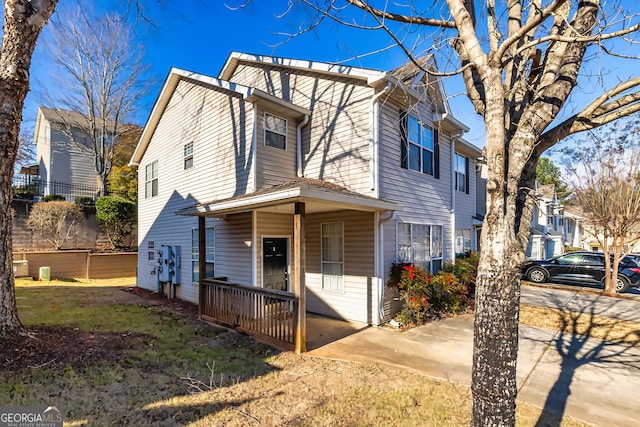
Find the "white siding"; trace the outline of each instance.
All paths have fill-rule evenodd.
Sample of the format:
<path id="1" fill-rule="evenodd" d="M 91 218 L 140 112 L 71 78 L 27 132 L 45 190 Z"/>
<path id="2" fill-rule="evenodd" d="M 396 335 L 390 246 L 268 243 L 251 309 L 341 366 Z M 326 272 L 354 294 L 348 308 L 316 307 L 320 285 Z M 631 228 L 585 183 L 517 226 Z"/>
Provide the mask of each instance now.
<path id="1" fill-rule="evenodd" d="M 365 194 L 371 194 L 369 180 L 369 126 L 370 98 L 374 91 L 364 83 L 353 79 L 331 76 L 285 68 L 279 69 L 267 65 L 251 64 L 239 65 L 231 80 L 235 82 L 260 89 L 312 111 L 309 123 L 303 130 L 304 177 L 326 180 Z"/>
<path id="2" fill-rule="evenodd" d="M 476 163 L 474 155 L 456 147 L 456 151 L 469 159 L 469 193 L 455 190 L 455 229 L 469 229 L 471 240 L 471 250 L 478 250 L 475 246 L 475 233 L 473 225 L 473 216 L 477 213 L 476 204 L 476 186 L 475 171 Z"/>
<path id="3" fill-rule="evenodd" d="M 374 214 L 352 211 L 340 211 L 323 214 L 308 215 L 306 223 L 306 254 L 307 260 L 306 267 L 307 307 L 308 311 L 332 317 L 371 323 L 375 322 L 376 314 L 372 309 L 375 304 L 374 299 L 377 291 L 374 287 L 372 278 L 375 277 L 374 268 Z M 321 223 L 342 222 L 344 234 L 344 291 L 330 291 L 322 289 L 321 260 Z"/>
<path id="4" fill-rule="evenodd" d="M 388 102 L 382 104 L 380 119 L 380 197 L 403 206 L 403 211 L 397 213 L 396 222 L 418 223 L 443 226 L 443 250 L 444 262 L 453 260 L 452 233 L 452 204 L 451 143 L 450 136 L 441 131 L 439 135 L 439 179 L 423 173 L 402 168 L 401 163 L 399 116 L 400 107 Z M 395 261 L 395 224 L 385 226 L 385 270 L 390 271 L 391 263 Z M 411 112 L 427 123 L 431 123 L 431 111 L 427 103 L 420 103 L 417 112 Z M 390 247 L 394 247 L 392 258 L 388 258 Z"/>
<path id="5" fill-rule="evenodd" d="M 154 240 L 156 251 L 163 244 L 181 244 L 182 260 L 182 283 L 177 290 L 177 297 L 196 302 L 198 295 L 197 287 L 191 283 L 190 251 L 191 245 L 191 230 L 197 227 L 197 218 L 175 216 L 178 209 L 213 200 L 226 198 L 254 191 L 254 172 L 252 150 L 252 129 L 253 105 L 245 102 L 235 95 L 218 91 L 182 80 L 176 89 L 157 127 L 138 168 L 139 186 L 138 240 L 139 250 L 138 285 L 148 289 L 157 289 L 156 275 L 150 274 L 154 263 L 147 260 L 147 243 Z M 215 276 L 226 276 L 235 283 L 251 284 L 251 248 L 244 243 L 251 240 L 251 215 L 242 216 L 231 216 L 225 221 L 210 220 L 207 226 L 216 225 L 216 257 Z M 154 161 L 158 161 L 158 196 L 145 199 L 145 167 Z M 183 146 L 190 142 L 194 144 L 193 167 L 184 171 Z"/>
<path id="6" fill-rule="evenodd" d="M 258 120 L 256 138 L 256 168 L 257 188 L 259 189 L 274 186 L 291 180 L 296 177 L 296 121 L 290 117 L 284 116 L 280 113 L 275 113 L 258 105 Z M 265 111 L 276 116 L 287 120 L 287 129 L 286 150 L 264 145 L 264 123 Z"/>

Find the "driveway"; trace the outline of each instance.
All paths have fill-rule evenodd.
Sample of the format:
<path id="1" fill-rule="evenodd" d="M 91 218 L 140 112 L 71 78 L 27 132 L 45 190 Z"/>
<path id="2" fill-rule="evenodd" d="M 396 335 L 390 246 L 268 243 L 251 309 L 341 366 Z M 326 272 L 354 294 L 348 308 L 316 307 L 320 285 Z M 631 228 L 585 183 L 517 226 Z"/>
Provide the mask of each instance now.
<path id="1" fill-rule="evenodd" d="M 521 325 L 517 375 L 519 391 L 518 400 L 540 407 L 551 413 L 564 414 L 589 423 L 605 426 L 638 426 L 638 410 L 640 383 L 640 348 L 610 343 L 596 339 L 539 328 Z M 311 350 L 308 355 L 390 365 L 416 371 L 434 378 L 470 385 L 473 347 L 473 315 L 466 315 L 425 325 L 402 333 L 386 326 L 361 329 L 351 326 L 351 335 Z M 628 320 L 640 321 L 636 312 L 640 312 L 640 301 L 605 297 L 593 294 L 584 294 L 571 290 L 522 286 L 522 301 L 526 303 L 618 317 Z"/>

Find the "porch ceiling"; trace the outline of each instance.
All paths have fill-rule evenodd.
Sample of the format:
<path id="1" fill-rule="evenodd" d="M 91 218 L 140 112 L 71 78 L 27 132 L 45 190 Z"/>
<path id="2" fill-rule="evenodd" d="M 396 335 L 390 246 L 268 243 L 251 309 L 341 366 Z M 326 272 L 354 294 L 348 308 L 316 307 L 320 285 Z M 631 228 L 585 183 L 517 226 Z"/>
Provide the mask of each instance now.
<path id="1" fill-rule="evenodd" d="M 295 203 L 304 201 L 306 213 L 309 214 L 339 210 L 378 211 L 398 211 L 403 210 L 401 206 L 391 202 L 362 195 L 351 191 L 339 186 L 322 181 L 305 179 L 301 179 L 268 189 L 253 193 L 232 198 L 204 203 L 178 210 L 176 214 L 186 216 L 199 216 L 225 218 L 228 214 L 247 212 L 256 210 L 289 214 L 294 214 Z"/>

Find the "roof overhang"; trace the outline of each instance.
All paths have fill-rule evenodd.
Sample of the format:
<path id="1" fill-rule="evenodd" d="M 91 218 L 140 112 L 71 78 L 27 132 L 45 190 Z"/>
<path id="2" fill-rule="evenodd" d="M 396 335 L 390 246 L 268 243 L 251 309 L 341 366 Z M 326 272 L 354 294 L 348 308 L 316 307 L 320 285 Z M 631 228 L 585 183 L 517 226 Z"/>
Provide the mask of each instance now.
<path id="1" fill-rule="evenodd" d="M 153 107 L 148 120 L 143 130 L 139 141 L 129 162 L 129 166 L 133 167 L 138 166 L 161 118 L 178 84 L 183 80 L 190 80 L 220 90 L 235 94 L 248 102 L 257 103 L 268 103 L 274 107 L 277 112 L 286 113 L 297 118 L 312 114 L 310 110 L 271 95 L 258 89 L 230 82 L 174 67 L 170 70 L 169 74 Z"/>
<path id="2" fill-rule="evenodd" d="M 199 204 L 191 207 L 184 208 L 176 212 L 177 215 L 188 216 L 199 216 L 223 218 L 231 214 L 247 212 L 256 210 L 290 214 L 294 214 L 295 203 L 302 202 L 306 204 L 306 213 L 309 214 L 339 210 L 353 210 L 370 212 L 381 211 L 400 211 L 402 207 L 394 203 L 364 196 L 357 196 L 351 193 L 347 193 L 325 190 L 302 185 L 275 191 L 259 192 L 228 199 Z"/>

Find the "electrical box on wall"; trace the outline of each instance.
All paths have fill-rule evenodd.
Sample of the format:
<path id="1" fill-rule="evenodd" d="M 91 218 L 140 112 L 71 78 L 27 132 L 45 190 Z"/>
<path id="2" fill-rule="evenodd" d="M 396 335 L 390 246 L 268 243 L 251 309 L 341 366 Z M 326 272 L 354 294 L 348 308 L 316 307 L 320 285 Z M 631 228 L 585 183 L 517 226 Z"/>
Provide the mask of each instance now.
<path id="1" fill-rule="evenodd" d="M 180 284 L 180 269 L 181 265 L 180 246 L 176 245 L 162 245 L 158 251 L 158 281 L 171 283 L 175 285 Z"/>

